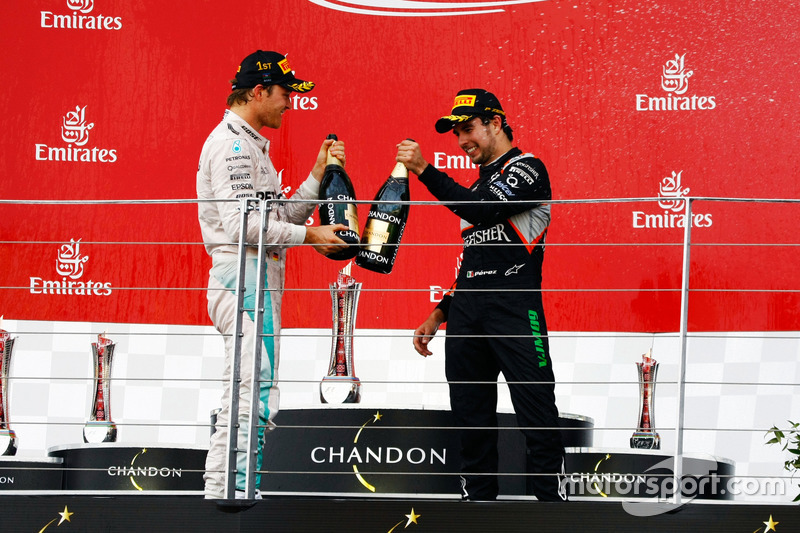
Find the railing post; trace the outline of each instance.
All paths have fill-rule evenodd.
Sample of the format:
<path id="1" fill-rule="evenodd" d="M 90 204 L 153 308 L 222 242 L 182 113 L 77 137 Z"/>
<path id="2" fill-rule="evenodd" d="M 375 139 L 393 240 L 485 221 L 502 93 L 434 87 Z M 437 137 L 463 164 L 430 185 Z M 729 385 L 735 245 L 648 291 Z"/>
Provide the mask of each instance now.
<path id="1" fill-rule="evenodd" d="M 692 221 L 692 198 L 686 198 L 685 219 L 685 230 L 684 234 L 681 297 L 680 324 L 680 354 L 678 364 L 678 374 L 677 378 L 678 390 L 678 400 L 676 430 L 676 446 L 673 471 L 674 475 L 674 505 L 681 506 L 681 496 L 683 461 L 684 406 L 687 345 L 688 311 L 689 294 L 691 237 Z"/>
<path id="2" fill-rule="evenodd" d="M 254 316 L 254 323 L 251 396 L 250 402 L 248 441 L 245 495 L 246 499 L 254 499 L 256 486 L 256 460 L 258 452 L 258 424 L 260 408 L 260 376 L 263 340 L 263 322 L 265 310 L 265 282 L 267 267 L 265 237 L 268 229 L 269 213 L 272 208 L 270 201 L 260 200 L 259 205 L 260 214 L 259 237 L 257 255 L 257 273 Z"/>
<path id="3" fill-rule="evenodd" d="M 237 303 L 237 311 L 235 321 L 234 356 L 229 384 L 230 396 L 230 402 L 228 424 L 228 436 L 225 478 L 225 499 L 235 499 L 237 466 L 239 411 L 239 394 L 241 379 L 241 373 L 240 369 L 243 332 L 243 321 L 246 271 L 246 243 L 248 216 L 250 210 L 254 208 L 255 203 L 254 199 L 242 198 L 240 202 L 240 215 L 238 253 L 238 269 L 235 296 Z"/>

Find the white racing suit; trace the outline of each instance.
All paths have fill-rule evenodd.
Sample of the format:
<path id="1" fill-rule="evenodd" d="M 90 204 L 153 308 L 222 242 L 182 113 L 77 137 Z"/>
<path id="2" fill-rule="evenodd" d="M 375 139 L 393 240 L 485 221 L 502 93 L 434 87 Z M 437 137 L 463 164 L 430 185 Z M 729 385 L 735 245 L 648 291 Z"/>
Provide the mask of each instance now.
<path id="1" fill-rule="evenodd" d="M 251 128 L 243 119 L 230 110 L 226 110 L 223 120 L 210 134 L 202 148 L 197 175 L 198 214 L 204 245 L 212 259 L 207 296 L 209 316 L 218 331 L 224 336 L 225 354 L 222 403 L 206 461 L 205 492 L 207 497 L 220 498 L 224 496 L 225 469 L 230 397 L 230 379 L 234 356 L 234 339 L 237 304 L 235 296 L 240 217 L 240 204 L 236 202 L 203 202 L 211 199 L 236 199 L 244 197 L 281 198 L 280 179 L 269 157 L 269 141 Z M 281 300 L 284 284 L 285 248 L 303 243 L 306 233 L 304 223 L 314 210 L 315 202 L 276 204 L 270 213 L 265 241 L 267 248 L 267 263 L 261 367 L 258 383 L 261 395 L 258 410 L 259 437 L 256 469 L 261 469 L 264 432 L 277 412 L 279 403 L 278 374 Z M 244 316 L 242 345 L 236 489 L 245 489 L 245 469 L 250 406 L 254 324 L 253 311 L 248 311 Z M 247 272 L 245 278 L 245 309 L 254 309 L 257 268 L 257 249 L 250 246 L 247 250 Z M 318 200 L 319 183 L 310 175 L 293 195 L 293 199 Z M 246 240 L 249 245 L 257 245 L 260 231 L 260 212 L 249 212 Z M 256 487 L 261 482 L 257 476 Z"/>

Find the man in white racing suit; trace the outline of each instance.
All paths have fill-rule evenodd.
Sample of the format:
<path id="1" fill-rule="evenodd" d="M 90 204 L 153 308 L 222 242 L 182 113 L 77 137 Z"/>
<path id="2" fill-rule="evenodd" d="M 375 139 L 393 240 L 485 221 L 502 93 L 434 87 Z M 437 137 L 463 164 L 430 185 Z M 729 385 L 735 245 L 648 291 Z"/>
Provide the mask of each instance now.
<path id="1" fill-rule="evenodd" d="M 231 394 L 229 382 L 233 364 L 237 305 L 235 294 L 236 286 L 240 216 L 239 202 L 229 200 L 249 197 L 272 199 L 281 199 L 281 181 L 269 157 L 269 141 L 258 132 L 264 127 L 280 128 L 283 113 L 291 107 L 291 91 L 306 92 L 315 87 L 313 83 L 297 79 L 283 54 L 258 50 L 244 59 L 238 69 L 222 122 L 211 132 L 202 149 L 197 175 L 198 216 L 204 244 L 212 260 L 207 294 L 209 315 L 216 329 L 224 336 L 225 354 L 222 405 L 210 443 L 204 478 L 206 498 L 224 498 L 226 452 Z M 267 246 L 267 267 L 260 376 L 256 378 L 260 392 L 256 470 L 261 469 L 264 432 L 278 411 L 279 393 L 277 385 L 278 373 L 281 298 L 284 285 L 285 249 L 306 243 L 325 255 L 341 250 L 344 243 L 333 233 L 345 226 L 305 226 L 306 221 L 315 208 L 328 150 L 344 163 L 344 143 L 324 140 L 310 175 L 291 197 L 311 202 L 275 204 L 270 214 L 265 242 Z M 254 322 L 253 311 L 247 311 L 243 325 L 236 482 L 237 496 L 244 496 L 245 469 L 251 393 Z M 257 250 L 251 246 L 258 243 L 261 228 L 259 212 L 252 212 L 248 218 L 246 241 L 251 247 L 246 250 L 245 309 L 254 309 L 257 268 Z M 256 487 L 261 483 L 257 476 Z"/>

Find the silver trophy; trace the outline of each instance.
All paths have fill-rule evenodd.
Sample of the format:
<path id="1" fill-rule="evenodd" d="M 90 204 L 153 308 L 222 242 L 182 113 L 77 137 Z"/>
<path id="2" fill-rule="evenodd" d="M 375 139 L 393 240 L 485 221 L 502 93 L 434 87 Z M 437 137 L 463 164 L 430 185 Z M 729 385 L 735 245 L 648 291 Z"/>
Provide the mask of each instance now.
<path id="1" fill-rule="evenodd" d="M 10 334 L 6 331 L 0 328 L 0 456 L 12 456 L 16 454 L 17 448 L 17 441 L 15 432 L 10 428 L 8 419 L 9 415 L 9 387 L 8 380 L 10 372 L 11 359 L 15 338 L 11 338 Z"/>
<path id="2" fill-rule="evenodd" d="M 113 355 L 115 344 L 103 334 L 99 334 L 97 343 L 92 343 L 92 348 L 94 367 L 94 392 L 89 419 L 85 425 L 83 433 L 84 442 L 89 443 L 116 442 L 117 434 L 117 429 L 110 416 L 110 380 Z"/>
<path id="3" fill-rule="evenodd" d="M 355 376 L 352 345 L 353 334 L 356 318 L 358 301 L 361 284 L 356 282 L 350 274 L 352 262 L 339 272 L 336 283 L 329 285 L 332 299 L 333 331 L 331 354 L 328 375 L 323 378 L 320 387 L 320 396 L 322 403 L 338 404 L 343 403 L 359 403 L 361 398 L 360 391 L 360 380 Z"/>
<path id="4" fill-rule="evenodd" d="M 642 356 L 642 362 L 636 362 L 639 381 L 639 420 L 637 428 L 630 440 L 630 447 L 638 449 L 660 449 L 660 437 L 655 429 L 654 416 L 656 379 L 658 367 L 657 361 L 651 357 L 652 349 Z"/>

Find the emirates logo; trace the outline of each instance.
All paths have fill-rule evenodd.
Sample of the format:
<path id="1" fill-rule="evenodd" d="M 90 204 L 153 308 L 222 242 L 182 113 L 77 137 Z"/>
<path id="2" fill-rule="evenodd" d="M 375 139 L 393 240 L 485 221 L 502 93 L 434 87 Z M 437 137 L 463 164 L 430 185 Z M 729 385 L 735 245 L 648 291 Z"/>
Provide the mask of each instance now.
<path id="1" fill-rule="evenodd" d="M 94 123 L 87 123 L 85 119 L 85 114 L 86 106 L 76 106 L 75 111 L 71 111 L 66 114 L 62 121 L 61 134 L 63 140 L 68 143 L 72 143 L 78 146 L 84 146 L 88 141 L 88 137 L 89 131 L 94 127 Z"/>
<path id="2" fill-rule="evenodd" d="M 122 29 L 122 18 L 118 16 L 109 16 L 102 13 L 92 14 L 94 7 L 94 0 L 66 0 L 66 6 L 69 11 L 65 12 L 40 11 L 40 27 L 48 29 L 93 30 L 108 30 L 117 31 Z"/>
<path id="3" fill-rule="evenodd" d="M 90 257 L 81 253 L 81 239 L 76 240 L 71 239 L 69 243 L 64 243 L 59 247 L 56 258 L 56 273 L 61 279 L 44 279 L 40 277 L 30 276 L 30 293 L 39 295 L 90 296 L 109 296 L 112 292 L 111 282 L 103 282 L 91 280 L 86 281 L 82 279 L 85 273 L 85 265 Z"/>
<path id="4" fill-rule="evenodd" d="M 636 94 L 636 111 L 666 111 L 670 112 L 691 111 L 706 111 L 715 109 L 717 105 L 716 96 L 698 95 L 686 95 L 689 85 L 689 79 L 695 74 L 694 70 L 688 69 L 686 65 L 686 54 L 676 54 L 661 67 L 661 74 L 660 87 L 664 92 L 657 96 L 650 96 L 646 94 Z"/>
<path id="5" fill-rule="evenodd" d="M 67 7 L 73 11 L 77 11 L 81 13 L 88 13 L 92 11 L 94 7 L 94 3 L 93 0 L 67 0 Z"/>

